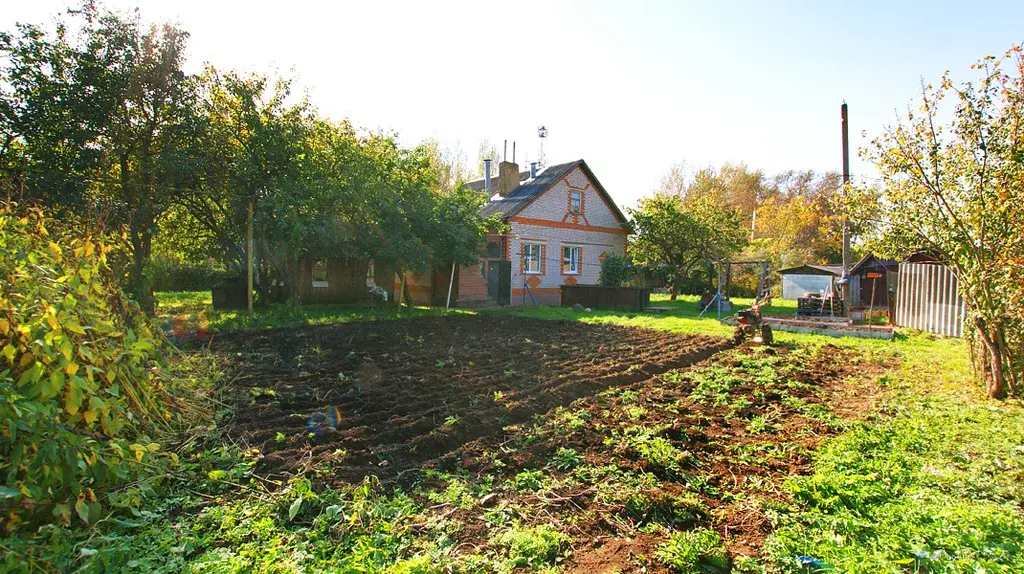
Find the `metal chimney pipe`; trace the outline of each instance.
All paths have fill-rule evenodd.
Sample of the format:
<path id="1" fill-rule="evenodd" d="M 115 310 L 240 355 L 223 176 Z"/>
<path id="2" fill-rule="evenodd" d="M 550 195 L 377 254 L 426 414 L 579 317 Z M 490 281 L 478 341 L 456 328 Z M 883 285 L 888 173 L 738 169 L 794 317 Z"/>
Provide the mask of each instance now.
<path id="1" fill-rule="evenodd" d="M 531 179 L 532 179 L 536 178 L 537 174 L 537 169 L 538 163 L 536 162 L 531 162 L 530 165 L 530 175 Z"/>
<path id="2" fill-rule="evenodd" d="M 484 162 L 484 188 L 486 193 L 490 196 L 492 192 L 491 187 L 491 165 L 492 159 L 487 158 L 483 160 Z"/>
<path id="3" fill-rule="evenodd" d="M 516 161 L 516 143 L 514 140 L 512 150 L 513 150 L 512 159 L 512 163 L 515 163 Z"/>

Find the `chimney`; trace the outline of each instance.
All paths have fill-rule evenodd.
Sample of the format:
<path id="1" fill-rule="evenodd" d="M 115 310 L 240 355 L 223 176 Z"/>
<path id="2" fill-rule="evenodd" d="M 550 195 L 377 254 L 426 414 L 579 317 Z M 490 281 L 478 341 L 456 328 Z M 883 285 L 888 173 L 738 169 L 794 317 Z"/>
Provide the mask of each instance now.
<path id="1" fill-rule="evenodd" d="M 537 174 L 537 170 L 538 162 L 531 162 L 530 165 L 530 178 L 532 179 L 536 178 Z"/>
<path id="2" fill-rule="evenodd" d="M 504 197 L 513 191 L 519 184 L 519 166 L 513 162 L 503 161 L 499 164 L 498 185 L 498 192 L 499 196 Z"/>
<path id="3" fill-rule="evenodd" d="M 492 159 L 487 158 L 483 160 L 484 162 L 484 189 L 488 196 L 492 195 L 491 178 L 491 165 Z"/>

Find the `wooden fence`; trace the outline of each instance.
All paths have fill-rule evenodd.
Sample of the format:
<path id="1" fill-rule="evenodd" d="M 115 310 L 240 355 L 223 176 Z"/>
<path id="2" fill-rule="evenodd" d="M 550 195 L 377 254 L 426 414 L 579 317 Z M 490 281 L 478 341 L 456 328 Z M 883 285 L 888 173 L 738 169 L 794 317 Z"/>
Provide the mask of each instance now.
<path id="1" fill-rule="evenodd" d="M 954 273 L 944 265 L 927 263 L 900 263 L 897 289 L 896 322 L 898 326 L 908 327 L 946 336 L 960 337 L 963 333 L 963 326 L 966 313 L 965 304 L 958 288 L 958 282 Z"/>

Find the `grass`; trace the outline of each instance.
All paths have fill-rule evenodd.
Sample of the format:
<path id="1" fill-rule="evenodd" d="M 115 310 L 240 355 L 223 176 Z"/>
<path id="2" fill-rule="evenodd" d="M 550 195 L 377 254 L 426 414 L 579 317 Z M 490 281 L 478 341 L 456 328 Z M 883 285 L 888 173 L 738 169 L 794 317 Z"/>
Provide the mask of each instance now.
<path id="1" fill-rule="evenodd" d="M 718 514 L 708 511 L 695 496 L 730 497 L 731 503 L 757 505 L 770 517 L 773 530 L 757 557 L 732 557 L 733 572 L 807 572 L 825 568 L 838 572 L 1024 572 L 1024 408 L 1019 401 L 991 402 L 972 383 L 963 342 L 901 331 L 895 340 L 841 339 L 794 333 L 776 333 L 777 341 L 798 351 L 832 345 L 856 350 L 863 358 L 897 365 L 878 378 L 888 393 L 872 415 L 860 422 L 840 421 L 827 407 L 784 398 L 806 415 L 843 430 L 814 449 L 811 474 L 790 477 L 781 486 L 764 484 L 774 498 L 730 494 L 698 472 L 689 472 L 690 455 L 665 437 L 665 428 L 643 424 L 645 419 L 674 406 L 644 402 L 661 389 L 686 383 L 693 402 L 723 411 L 756 440 L 726 451 L 728 457 L 760 464 L 794 455 L 767 442 L 783 422 L 768 412 L 742 419 L 746 398 L 731 391 L 740 372 L 764 388 L 800 391 L 792 376 L 767 354 L 739 355 L 730 371 L 715 367 L 661 374 L 644 395 L 623 388 L 597 398 L 609 403 L 607 416 L 568 406 L 549 413 L 493 457 L 493 474 L 477 477 L 425 473 L 423 485 L 410 492 L 381 488 L 372 480 L 340 490 L 315 486 L 302 478 L 274 488 L 252 477 L 252 455 L 209 439 L 184 454 L 181 465 L 158 492 L 149 493 L 137 516 L 109 517 L 87 530 L 48 525 L 34 536 L 0 539 L 0 571 L 277 572 L 507 572 L 517 569 L 557 571 L 581 541 L 572 537 L 572 523 L 586 514 L 561 515 L 566 528 L 536 520 L 536 510 L 507 501 L 495 503 L 492 496 L 558 500 L 573 489 L 591 489 L 598 508 L 622 505 L 625 514 L 608 516 L 614 523 L 659 537 L 651 556 L 638 557 L 637 569 L 653 559 L 680 572 L 727 571 L 727 534 L 715 529 Z M 258 310 L 250 321 L 243 311 L 214 311 L 207 293 L 159 293 L 159 313 L 168 326 L 230 330 L 445 315 L 442 309 L 416 308 L 410 310 L 275 306 Z M 710 314 L 699 319 L 695 296 L 672 301 L 655 294 L 652 304 L 671 308 L 664 313 L 584 312 L 548 307 L 517 308 L 485 312 L 725 336 L 733 331 Z M 561 433 L 547 460 L 531 468 L 501 471 L 518 448 L 546 433 Z M 652 472 L 591 463 L 576 441 L 598 431 L 621 460 L 637 460 Z M 459 548 L 455 534 L 465 527 L 467 518 L 482 521 L 487 543 L 473 549 Z M 764 309 L 767 314 L 792 313 L 791 301 Z M 684 490 L 670 494 L 662 489 L 669 482 Z M 504 401 L 503 392 L 495 389 L 493 401 Z"/>
<path id="2" fill-rule="evenodd" d="M 253 319 L 249 319 L 246 310 L 219 310 L 212 308 L 211 292 L 159 292 L 157 296 L 157 316 L 167 324 L 167 329 L 173 332 L 175 319 L 194 332 L 201 324 L 214 331 L 230 331 L 244 329 L 257 329 L 380 320 L 388 320 L 417 317 L 441 316 L 466 311 L 429 307 L 398 308 L 390 307 L 381 308 L 349 307 L 333 305 L 310 305 L 294 306 L 286 304 L 276 304 L 265 307 L 255 307 Z"/>
<path id="3" fill-rule="evenodd" d="M 807 556 L 844 572 L 1023 572 L 1024 566 L 1024 410 L 1019 401 L 994 402 L 985 400 L 978 389 L 970 384 L 969 366 L 962 342 L 916 337 L 894 343 L 904 361 L 901 367 L 886 377 L 894 392 L 875 418 L 857 424 L 819 449 L 812 475 L 792 478 L 786 486 L 795 503 L 779 514 L 777 531 L 767 545 L 768 554 L 780 565 L 795 565 L 795 556 Z"/>

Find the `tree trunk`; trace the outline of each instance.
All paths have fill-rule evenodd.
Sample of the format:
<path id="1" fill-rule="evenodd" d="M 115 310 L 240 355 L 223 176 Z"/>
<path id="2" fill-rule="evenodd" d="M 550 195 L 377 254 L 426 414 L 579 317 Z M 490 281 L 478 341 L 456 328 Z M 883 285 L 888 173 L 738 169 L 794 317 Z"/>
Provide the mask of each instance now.
<path id="1" fill-rule="evenodd" d="M 1004 399 L 1007 394 L 1007 382 L 1003 367 L 1003 350 L 999 342 L 999 338 L 989 333 L 989 327 L 982 318 L 978 317 L 975 320 L 975 326 L 984 346 L 985 366 L 985 375 L 988 397 L 994 399 Z M 999 329 L 998 325 L 992 327 L 992 331 L 997 334 Z"/>
<path id="2" fill-rule="evenodd" d="M 674 274 L 672 279 L 672 283 L 670 291 L 670 300 L 675 301 L 677 297 L 679 289 L 679 285 L 681 281 L 681 276 L 678 274 Z"/>

